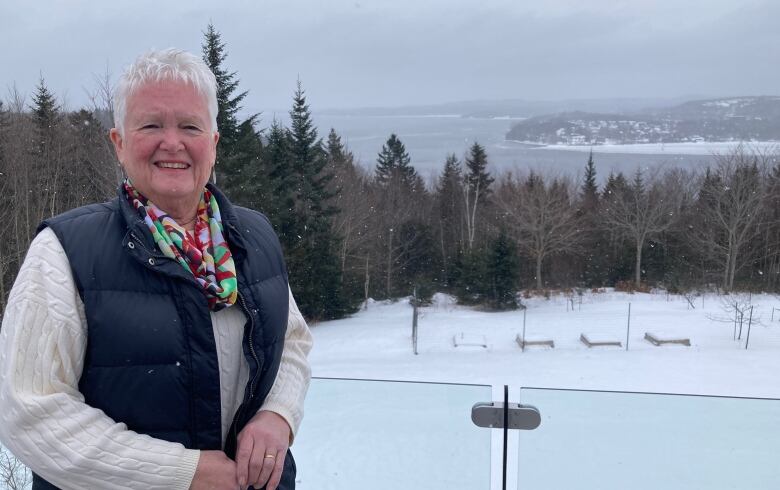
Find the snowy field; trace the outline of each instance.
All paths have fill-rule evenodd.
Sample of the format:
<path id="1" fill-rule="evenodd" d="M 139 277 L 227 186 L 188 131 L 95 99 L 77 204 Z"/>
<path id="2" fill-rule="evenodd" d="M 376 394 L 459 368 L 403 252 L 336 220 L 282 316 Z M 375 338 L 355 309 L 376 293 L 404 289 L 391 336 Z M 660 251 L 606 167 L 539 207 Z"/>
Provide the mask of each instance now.
<path id="1" fill-rule="evenodd" d="M 411 336 L 412 310 L 407 301 L 370 303 L 367 309 L 348 319 L 312 325 L 316 345 L 311 357 L 314 377 L 462 383 L 469 385 L 314 379 L 306 404 L 306 417 L 293 450 L 298 462 L 298 487 L 302 490 L 501 489 L 501 432 L 474 427 L 469 418 L 473 403 L 502 399 L 501 385 L 510 384 L 510 400 L 538 407 L 543 424 L 535 431 L 511 431 L 509 440 L 508 489 L 774 489 L 780 476 L 774 460 L 780 452 L 780 402 L 765 400 L 559 390 L 596 390 L 773 398 L 780 398 L 780 310 L 772 322 L 772 308 L 780 308 L 780 298 L 766 294 L 739 298 L 753 304 L 753 319 L 748 342 L 746 315 L 741 339 L 735 340 L 733 313 L 723 310 L 723 297 L 708 295 L 693 299 L 695 309 L 680 295 L 607 293 L 587 293 L 572 304 L 563 295 L 526 300 L 526 340 L 554 340 L 555 347 L 527 347 L 523 353 L 514 339 L 523 332 L 523 312 L 484 312 L 457 305 L 446 295 L 436 295 L 434 305 L 420 310 L 418 356 L 412 353 Z M 690 339 L 690 347 L 677 344 L 655 346 L 643 338 L 647 332 L 659 339 Z M 582 333 L 591 341 L 621 342 L 621 346 L 588 347 L 579 340 Z M 631 310 L 628 351 L 625 351 L 629 302 Z"/>
<path id="2" fill-rule="evenodd" d="M 526 300 L 526 338 L 530 340 L 553 339 L 556 348 L 528 347 L 523 353 L 515 341 L 523 326 L 523 311 L 485 312 L 457 305 L 449 296 L 437 294 L 433 306 L 420 309 L 418 355 L 413 355 L 411 343 L 412 310 L 407 301 L 372 303 L 353 317 L 311 326 L 316 343 L 311 355 L 314 376 L 327 377 L 402 380 L 557 388 L 656 392 L 780 398 L 780 311 L 775 311 L 774 322 L 770 321 L 773 307 L 780 308 L 780 298 L 770 295 L 753 295 L 754 317 L 747 351 L 745 347 L 748 331 L 743 331 L 741 340 L 734 341 L 733 313 L 723 311 L 722 302 L 729 297 L 708 295 L 694 299 L 694 310 L 682 296 L 659 294 L 594 293 L 586 292 L 580 305 L 576 296 L 574 312 L 563 295 Z M 655 346 L 643 339 L 646 332 L 665 338 L 689 338 L 692 346 L 672 345 Z M 623 347 L 586 347 L 579 339 L 583 332 L 591 341 L 610 340 L 622 342 Z M 462 335 L 468 340 L 485 340 L 486 348 L 476 346 L 454 347 L 453 337 Z M 629 302 L 631 310 L 628 352 L 625 348 Z"/>
<path id="3" fill-rule="evenodd" d="M 777 151 L 780 147 L 780 141 L 768 142 L 716 142 L 664 143 L 630 144 L 579 145 L 555 145 L 537 146 L 534 150 L 557 150 L 581 152 L 588 152 L 592 151 L 596 154 L 625 154 L 670 155 L 699 155 L 708 156 L 728 153 L 740 144 L 751 150 L 755 149 L 764 152 L 770 152 Z"/>

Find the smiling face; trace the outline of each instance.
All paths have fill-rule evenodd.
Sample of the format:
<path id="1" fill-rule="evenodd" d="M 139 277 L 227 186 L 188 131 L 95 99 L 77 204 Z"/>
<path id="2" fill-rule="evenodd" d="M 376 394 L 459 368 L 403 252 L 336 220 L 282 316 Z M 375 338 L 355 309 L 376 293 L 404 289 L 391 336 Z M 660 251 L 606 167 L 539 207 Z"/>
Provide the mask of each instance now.
<path id="1" fill-rule="evenodd" d="M 146 83 L 128 97 L 123 136 L 116 128 L 111 130 L 111 137 L 118 158 L 136 189 L 161 209 L 176 219 L 188 219 L 195 214 L 202 191 L 210 176 L 216 157 L 216 146 L 220 135 L 212 130 L 206 98 L 190 85 L 182 82 L 162 81 Z"/>

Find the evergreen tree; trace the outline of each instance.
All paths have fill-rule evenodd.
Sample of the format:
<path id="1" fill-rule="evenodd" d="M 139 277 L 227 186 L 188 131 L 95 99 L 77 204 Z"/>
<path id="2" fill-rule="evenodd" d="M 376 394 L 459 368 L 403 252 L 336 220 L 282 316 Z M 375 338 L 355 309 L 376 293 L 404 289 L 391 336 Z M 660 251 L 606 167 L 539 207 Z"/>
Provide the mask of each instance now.
<path id="1" fill-rule="evenodd" d="M 333 177 L 332 173 L 326 171 L 327 157 L 312 121 L 305 95 L 299 80 L 290 114 L 291 126 L 287 132 L 289 145 L 289 163 L 292 171 L 295 208 L 294 218 L 297 222 L 300 239 L 289 252 L 288 266 L 291 287 L 296 295 L 302 313 L 310 318 L 327 319 L 340 317 L 352 309 L 345 298 L 337 253 L 338 239 L 333 232 L 331 218 L 337 211 L 328 201 L 334 196 L 326 188 Z"/>
<path id="2" fill-rule="evenodd" d="M 476 142 L 471 146 L 469 155 L 465 160 L 468 171 L 466 177 L 466 181 L 472 194 L 480 191 L 480 198 L 486 198 L 491 192 L 490 185 L 494 182 L 494 178 L 486 171 L 487 163 L 487 155 L 483 146 Z"/>
<path id="3" fill-rule="evenodd" d="M 584 254 L 582 265 L 582 279 L 584 287 L 602 286 L 607 281 L 606 272 L 608 266 L 603 250 L 603 246 L 606 241 L 604 234 L 604 229 L 599 213 L 600 199 L 598 187 L 596 181 L 596 171 L 592 149 L 585 168 L 585 177 L 581 189 L 579 219 L 581 228 L 585 234 L 583 246 Z"/>
<path id="4" fill-rule="evenodd" d="M 603 254 L 607 268 L 604 273 L 607 285 L 612 286 L 621 281 L 630 280 L 634 268 L 632 247 L 615 228 L 609 228 L 605 237 L 606 241 Z M 632 192 L 632 185 L 621 171 L 616 174 L 610 173 L 602 193 L 601 204 L 603 213 L 608 213 L 611 206 L 623 206 L 624 196 Z"/>
<path id="5" fill-rule="evenodd" d="M 483 213 L 477 212 L 484 209 L 491 192 L 490 186 L 494 180 L 486 170 L 487 162 L 487 157 L 484 147 L 475 142 L 470 149 L 469 155 L 466 159 L 467 172 L 465 177 L 466 189 L 465 195 L 467 244 L 469 250 L 473 249 L 477 233 L 477 228 L 481 228 Z"/>
<path id="6" fill-rule="evenodd" d="M 35 140 L 32 149 L 33 154 L 43 159 L 47 159 L 51 157 L 52 146 L 54 143 L 55 134 L 61 120 L 60 108 L 53 93 L 47 87 L 42 76 L 32 98 L 33 104 L 31 108 Z"/>
<path id="7" fill-rule="evenodd" d="M 215 170 L 219 177 L 218 182 L 230 196 L 246 180 L 243 174 L 256 173 L 256 169 L 246 168 L 258 164 L 256 150 L 260 142 L 260 136 L 255 129 L 257 114 L 252 115 L 243 121 L 239 121 L 238 114 L 242 108 L 241 104 L 247 95 L 247 91 L 236 93 L 239 85 L 236 72 L 229 72 L 224 66 L 227 55 L 224 43 L 219 33 L 210 22 L 205 32 L 202 47 L 202 56 L 204 61 L 214 74 L 217 82 L 217 101 L 218 105 L 217 124 L 220 133 Z"/>
<path id="8" fill-rule="evenodd" d="M 296 201 L 302 208 L 298 210 L 307 225 L 311 219 L 315 220 L 323 216 L 330 216 L 338 210 L 329 205 L 328 201 L 333 195 L 327 190 L 327 185 L 333 178 L 333 172 L 326 172 L 327 156 L 312 120 L 310 110 L 300 81 L 298 81 L 296 92 L 293 101 L 293 107 L 290 113 L 291 125 L 288 131 L 290 143 L 290 163 L 297 180 L 295 185 Z"/>
<path id="9" fill-rule="evenodd" d="M 514 244 L 505 231 L 501 229 L 500 233 L 491 243 L 486 257 L 485 270 L 485 294 L 491 307 L 498 310 L 517 309 L 517 302 L 515 297 L 517 280 L 518 260 L 516 249 Z"/>
<path id="10" fill-rule="evenodd" d="M 583 210 L 591 212 L 597 208 L 599 196 L 598 193 L 598 187 L 596 181 L 596 173 L 595 164 L 593 158 L 593 153 L 591 149 L 586 167 L 584 181 L 582 187 L 582 204 Z"/>
<path id="11" fill-rule="evenodd" d="M 223 65 L 227 57 L 225 50 L 225 45 L 221 38 L 221 34 L 216 30 L 213 24 L 209 23 L 204 34 L 204 40 L 202 46 L 202 55 L 204 61 L 214 74 L 217 82 L 217 100 L 218 106 L 217 123 L 220 134 L 220 149 L 218 149 L 218 160 L 232 153 L 233 149 L 239 138 L 239 128 L 238 113 L 241 109 L 241 103 L 247 95 L 247 90 L 236 94 L 240 80 L 236 79 L 237 72 L 228 72 Z M 257 116 L 252 116 L 249 120 L 253 120 Z"/>
<path id="12" fill-rule="evenodd" d="M 347 151 L 340 137 L 336 132 L 334 128 L 331 128 L 329 132 L 326 147 L 328 161 L 331 163 L 334 170 L 341 168 L 345 166 L 354 164 L 354 157 L 352 153 Z"/>
<path id="13" fill-rule="evenodd" d="M 464 208 L 463 203 L 463 178 L 460 163 L 455 155 L 451 154 L 447 157 L 442 175 L 439 178 L 436 189 L 436 199 L 438 211 L 438 225 L 439 245 L 442 263 L 441 274 L 441 281 L 444 287 L 449 287 L 454 277 L 454 271 L 451 265 L 463 245 L 463 233 L 462 220 Z"/>
<path id="14" fill-rule="evenodd" d="M 391 134 L 386 143 L 382 145 L 382 150 L 378 155 L 375 179 L 380 185 L 385 186 L 393 180 L 399 180 L 403 187 L 415 192 L 424 190 L 423 182 L 416 171 L 411 165 L 411 159 L 404 145 L 396 134 Z"/>
<path id="15" fill-rule="evenodd" d="M 280 242 L 287 253 L 298 248 L 302 233 L 302 227 L 296 216 L 296 195 L 295 191 L 296 177 L 293 173 L 291 161 L 290 138 L 286 130 L 278 121 L 274 120 L 269 131 L 266 144 L 263 150 L 263 164 L 269 178 L 268 201 L 265 210 L 278 235 Z"/>

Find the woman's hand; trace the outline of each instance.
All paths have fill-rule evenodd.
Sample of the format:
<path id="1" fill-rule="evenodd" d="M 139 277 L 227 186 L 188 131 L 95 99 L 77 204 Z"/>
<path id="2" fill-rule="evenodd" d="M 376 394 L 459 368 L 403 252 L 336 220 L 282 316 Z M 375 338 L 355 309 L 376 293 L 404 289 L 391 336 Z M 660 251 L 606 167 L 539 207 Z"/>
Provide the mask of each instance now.
<path id="1" fill-rule="evenodd" d="M 234 490 L 238 487 L 238 483 L 236 473 L 236 464 L 221 451 L 210 450 L 212 451 L 201 451 L 200 456 L 194 477 L 189 490 Z"/>
<path id="2" fill-rule="evenodd" d="M 289 444 L 291 430 L 285 419 L 273 412 L 267 411 L 260 411 L 251 419 L 239 434 L 237 440 L 236 469 L 239 484 L 243 490 L 249 485 L 259 489 L 267 484 L 267 490 L 276 490 L 281 478 L 286 454 Z"/>

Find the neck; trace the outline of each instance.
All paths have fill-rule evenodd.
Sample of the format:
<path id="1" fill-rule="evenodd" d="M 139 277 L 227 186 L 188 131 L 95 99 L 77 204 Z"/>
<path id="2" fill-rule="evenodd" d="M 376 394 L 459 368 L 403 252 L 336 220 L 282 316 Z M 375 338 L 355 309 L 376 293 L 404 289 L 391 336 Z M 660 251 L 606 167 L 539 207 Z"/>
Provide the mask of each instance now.
<path id="1" fill-rule="evenodd" d="M 175 220 L 177 224 L 186 230 L 192 232 L 194 231 L 197 214 L 198 205 L 200 201 L 200 195 L 198 198 L 187 202 L 179 200 L 175 202 L 169 202 L 163 201 L 158 203 L 156 200 L 150 198 L 155 205 Z"/>
<path id="2" fill-rule="evenodd" d="M 176 219 L 175 217 L 177 223 L 187 231 L 192 232 L 194 232 L 195 228 L 196 216 L 192 216 L 190 219 L 185 221 L 181 219 Z"/>

